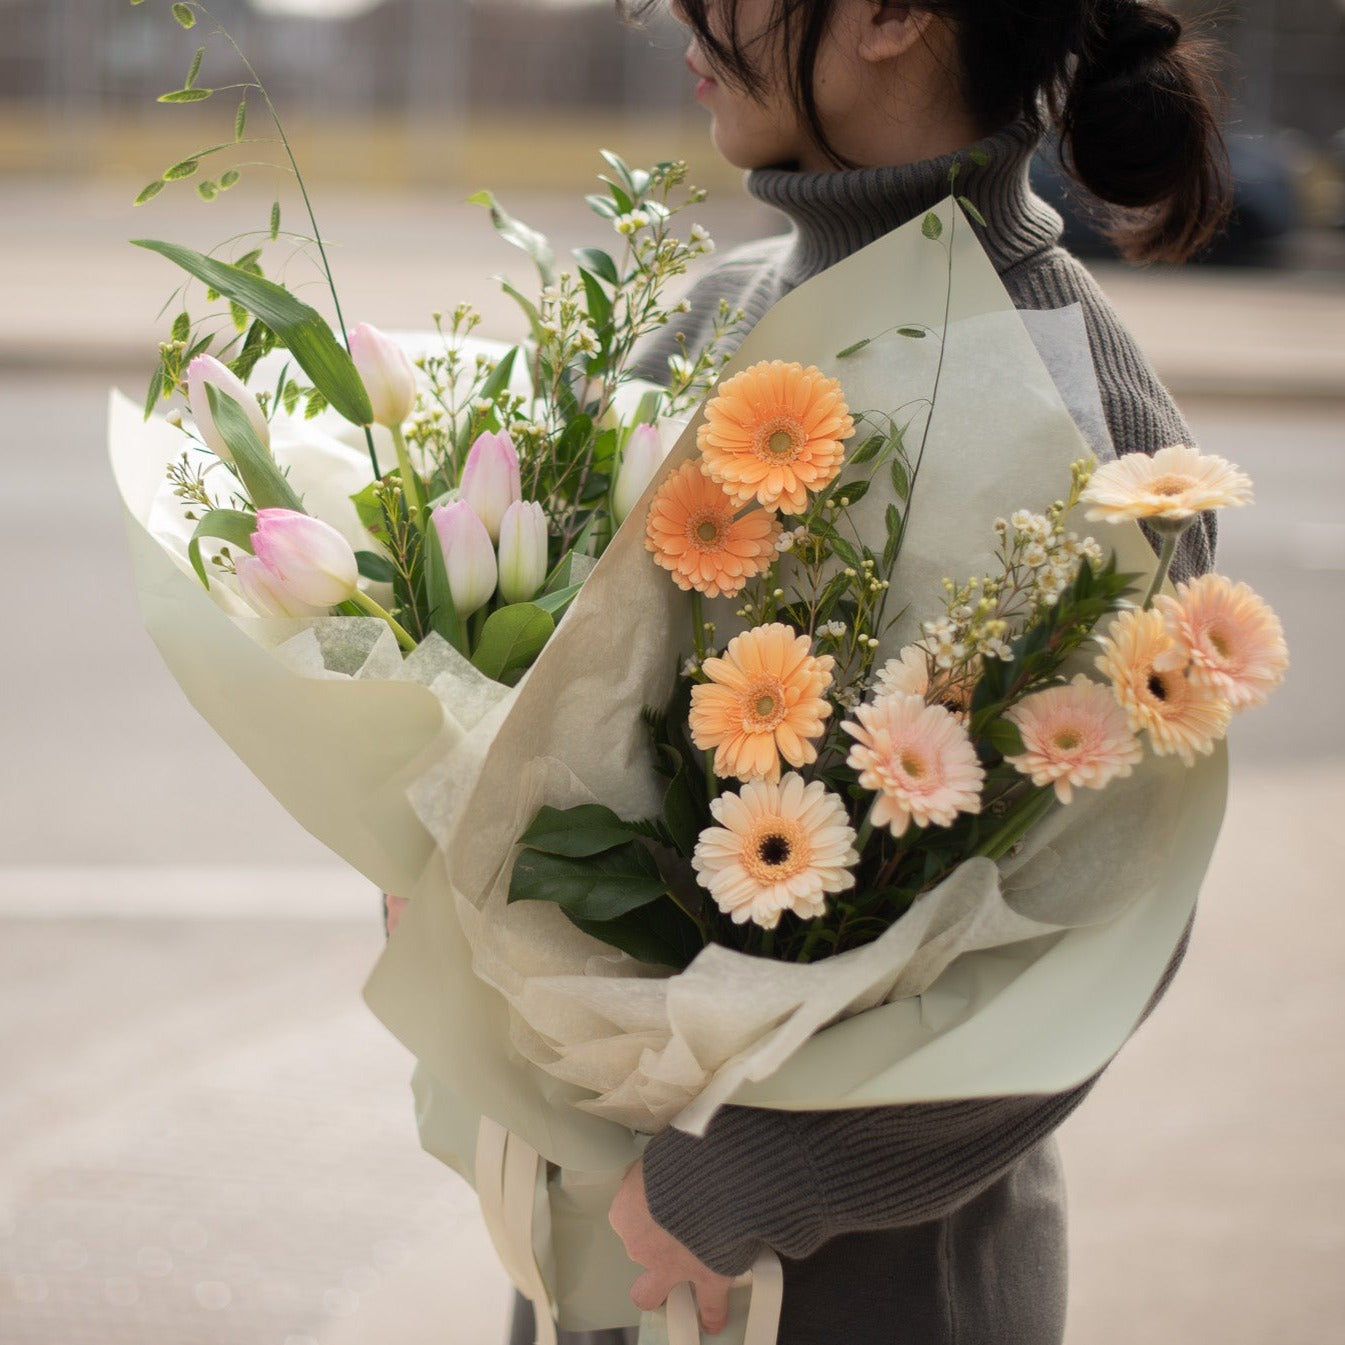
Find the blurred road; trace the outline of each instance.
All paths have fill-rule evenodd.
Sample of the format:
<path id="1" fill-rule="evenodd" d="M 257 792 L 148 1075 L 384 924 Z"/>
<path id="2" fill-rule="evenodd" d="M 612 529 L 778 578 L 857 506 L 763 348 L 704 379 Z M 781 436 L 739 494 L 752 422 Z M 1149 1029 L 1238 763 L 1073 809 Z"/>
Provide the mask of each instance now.
<path id="1" fill-rule="evenodd" d="M 190 238 L 170 213 L 149 223 L 95 187 L 29 192 L 0 183 L 0 245 L 12 262 L 0 315 L 0 482 L 12 619 L 0 669 L 0 746 L 8 779 L 0 825 L 0 1341 L 5 1345 L 490 1345 L 501 1339 L 506 1291 L 463 1183 L 417 1152 L 403 1052 L 362 1009 L 357 990 L 380 945 L 375 895 L 302 834 L 194 716 L 141 631 L 102 439 L 107 384 L 139 393 L 158 332 L 153 313 L 171 286 L 163 264 L 120 243 L 132 231 Z M 1345 535 L 1345 287 L 1340 276 L 1104 273 L 1102 278 L 1180 396 L 1202 444 L 1240 464 L 1257 481 L 1257 508 L 1227 515 L 1219 568 L 1254 585 L 1283 616 L 1295 664 L 1280 698 L 1236 726 L 1231 814 L 1206 888 L 1192 956 L 1167 1001 L 1063 1132 L 1072 1184 L 1074 1283 L 1070 1345 L 1312 1343 L 1334 1338 L 1345 1307 L 1338 1271 L 1345 1240 L 1345 1087 L 1318 1047 L 1342 1026 L 1345 929 L 1335 876 L 1345 864 L 1345 723 L 1336 708 Z M 472 297 L 499 332 L 507 315 L 482 275 L 517 263 L 474 213 L 437 199 L 334 203 L 349 311 L 387 327 L 424 326 L 426 307 Z M 754 207 L 726 202 L 708 222 L 723 244 L 763 227 Z M 517 208 L 578 242 L 585 217 L 542 199 Z"/>

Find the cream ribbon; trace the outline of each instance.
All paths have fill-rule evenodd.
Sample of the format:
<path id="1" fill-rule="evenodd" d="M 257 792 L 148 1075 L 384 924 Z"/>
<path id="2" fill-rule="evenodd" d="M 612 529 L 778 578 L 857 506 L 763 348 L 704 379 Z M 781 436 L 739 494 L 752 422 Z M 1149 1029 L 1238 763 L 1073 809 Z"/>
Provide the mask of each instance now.
<path id="1" fill-rule="evenodd" d="M 533 1235 L 537 1187 L 544 1171 L 541 1155 L 518 1136 L 483 1115 L 479 1124 L 475 1165 L 475 1184 L 486 1228 L 502 1264 L 514 1285 L 533 1307 L 536 1324 L 536 1345 L 558 1345 L 558 1333 L 552 1299 L 535 1256 Z M 759 1257 L 751 1272 L 735 1281 L 735 1286 L 751 1286 L 751 1297 L 742 1345 L 776 1345 L 783 1292 L 782 1266 L 773 1252 L 766 1248 Z M 674 1287 L 666 1304 L 668 1345 L 701 1345 L 699 1318 L 691 1286 L 685 1282 Z"/>

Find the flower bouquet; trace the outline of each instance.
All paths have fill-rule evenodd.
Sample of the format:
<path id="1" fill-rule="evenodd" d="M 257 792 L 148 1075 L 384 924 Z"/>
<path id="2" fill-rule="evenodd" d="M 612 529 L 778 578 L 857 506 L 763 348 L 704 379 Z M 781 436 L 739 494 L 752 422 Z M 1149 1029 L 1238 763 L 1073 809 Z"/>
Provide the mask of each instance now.
<path id="1" fill-rule="evenodd" d="M 476 1180 L 506 1258 L 543 1316 L 580 1329 L 630 1321 L 627 1266 L 603 1219 L 621 1172 L 649 1135 L 670 1124 L 699 1133 L 723 1103 L 811 1109 L 1067 1090 L 1098 1070 L 1133 1030 L 1186 927 L 1222 814 L 1225 763 L 1218 742 L 1234 706 L 1261 697 L 1282 675 L 1283 643 L 1265 606 L 1219 579 L 1172 593 L 1163 580 L 1175 541 L 1157 559 L 1132 519 L 1182 517 L 1220 501 L 1203 474 L 1227 470 L 1228 504 L 1247 497 L 1240 475 L 1182 449 L 1091 470 L 1077 425 L 1102 423 L 1079 312 L 1018 315 L 953 200 L 787 295 L 749 335 L 521 688 L 443 851 L 452 857 L 449 895 L 413 901 L 365 991 L 373 1008 L 418 1057 L 418 1115 L 425 1147 Z M 1088 510 L 1124 517 L 1102 545 L 1082 534 Z M 1144 468 L 1154 473 L 1129 492 L 1112 478 Z"/>

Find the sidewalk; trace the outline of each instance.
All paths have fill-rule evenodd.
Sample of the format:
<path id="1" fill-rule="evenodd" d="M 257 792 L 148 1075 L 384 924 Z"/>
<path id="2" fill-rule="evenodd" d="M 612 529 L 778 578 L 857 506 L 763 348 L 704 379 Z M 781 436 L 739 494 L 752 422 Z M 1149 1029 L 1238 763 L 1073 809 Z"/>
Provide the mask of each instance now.
<path id="1" fill-rule="evenodd" d="M 464 1183 L 418 1151 L 406 1081 L 411 1062 L 358 1002 L 357 990 L 381 943 L 373 918 L 316 920 L 302 874 L 247 875 L 270 917 L 250 921 L 148 916 L 142 904 L 118 919 L 117 894 L 66 919 L 0 917 L 0 1340 L 18 1345 L 502 1345 L 509 1293 Z M 1319 1344 L 1336 1334 L 1345 1304 L 1339 1265 L 1345 1249 L 1345 1082 L 1321 1055 L 1339 1023 L 1345 968 L 1345 916 L 1337 891 L 1345 844 L 1331 820 L 1345 808 L 1345 777 L 1336 761 L 1307 767 L 1235 768 L 1230 811 L 1204 892 L 1192 952 L 1170 995 L 1062 1133 L 1071 1190 L 1072 1302 L 1068 1345 Z"/>
<path id="2" fill-rule="evenodd" d="M 167 237 L 203 248 L 265 222 L 265 204 L 228 197 L 208 207 L 186 194 L 133 209 L 129 192 L 100 183 L 12 181 L 0 184 L 0 249 L 13 260 L 0 313 L 0 370 L 54 367 L 147 370 L 169 323 L 157 315 L 178 281 L 168 262 L 127 245 L 131 236 Z M 1175 395 L 1345 400 L 1345 271 L 1231 271 L 1206 268 L 1137 270 L 1110 263 L 1097 267 L 1098 278 Z M 505 270 L 521 281 L 527 276 L 527 260 L 494 236 L 484 212 L 450 193 L 361 195 L 326 192 L 319 204 L 323 233 L 334 241 L 333 263 L 347 314 L 391 330 L 427 328 L 431 312 L 467 300 L 484 313 L 483 334 L 518 331 L 516 311 L 490 276 Z M 577 190 L 573 199 L 557 196 L 510 197 L 510 209 L 552 236 L 559 252 L 601 236 L 602 225 L 582 207 Z M 771 216 L 750 200 L 721 193 L 698 212 L 722 249 L 775 228 Z"/>

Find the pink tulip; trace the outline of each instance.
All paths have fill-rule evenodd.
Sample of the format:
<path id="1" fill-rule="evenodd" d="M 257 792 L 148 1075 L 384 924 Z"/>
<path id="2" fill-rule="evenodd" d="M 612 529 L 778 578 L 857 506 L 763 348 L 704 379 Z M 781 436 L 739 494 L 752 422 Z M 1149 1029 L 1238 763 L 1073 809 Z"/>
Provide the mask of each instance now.
<path id="1" fill-rule="evenodd" d="M 357 590 L 358 571 L 356 557 L 348 541 L 334 528 L 320 520 L 287 509 L 261 509 L 252 539 L 255 559 L 266 569 L 266 583 L 273 594 L 282 594 L 286 602 L 297 602 L 325 610 L 351 598 Z M 248 582 L 256 582 L 258 577 L 255 572 Z"/>
<path id="2" fill-rule="evenodd" d="M 471 505 L 484 525 L 492 542 L 499 541 L 501 521 L 508 506 L 521 498 L 520 467 L 518 455 L 508 435 L 483 432 L 474 442 L 467 456 L 460 483 L 460 498 Z"/>
<path id="3" fill-rule="evenodd" d="M 495 551 L 484 524 L 466 500 L 459 500 L 434 509 L 431 517 L 442 546 L 452 600 L 459 616 L 466 618 L 490 600 L 496 588 L 498 573 Z"/>
<path id="4" fill-rule="evenodd" d="M 290 596 L 276 580 L 269 568 L 254 556 L 241 552 L 234 555 L 235 573 L 242 597 L 260 615 L 270 617 L 298 617 L 324 614 L 327 609 L 302 602 Z"/>
<path id="5" fill-rule="evenodd" d="M 209 384 L 239 403 L 261 443 L 270 449 L 270 428 L 260 405 L 242 382 L 220 361 L 210 355 L 198 355 L 190 361 L 187 371 L 188 400 L 199 434 L 209 449 L 226 463 L 233 464 L 233 455 L 218 428 L 211 410 L 206 389 Z"/>
<path id="6" fill-rule="evenodd" d="M 373 422 L 389 428 L 399 428 L 414 408 L 416 393 L 416 377 L 414 365 L 403 348 L 371 325 L 362 322 L 350 331 L 348 341 L 349 353 L 368 394 L 373 410 Z"/>
<path id="7" fill-rule="evenodd" d="M 501 522 L 499 544 L 499 587 L 502 598 L 508 603 L 526 602 L 533 598 L 540 589 L 548 571 L 548 529 L 546 517 L 540 504 L 532 501 L 516 501 L 507 508 Z"/>
<path id="8" fill-rule="evenodd" d="M 653 425 L 641 424 L 633 429 L 626 443 L 613 492 L 612 507 L 615 520 L 619 524 L 628 516 L 660 467 L 666 454 L 659 432 Z"/>

